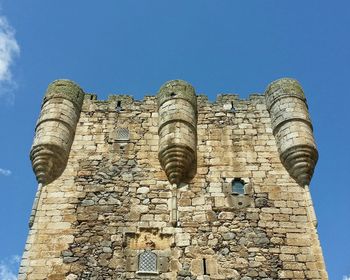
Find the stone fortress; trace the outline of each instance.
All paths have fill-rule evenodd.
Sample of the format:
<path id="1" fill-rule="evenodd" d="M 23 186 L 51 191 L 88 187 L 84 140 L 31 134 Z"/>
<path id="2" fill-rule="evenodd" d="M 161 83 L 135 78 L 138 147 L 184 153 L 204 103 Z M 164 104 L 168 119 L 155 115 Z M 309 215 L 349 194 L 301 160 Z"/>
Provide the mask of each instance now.
<path id="1" fill-rule="evenodd" d="M 30 156 L 39 185 L 30 219 L 30 229 L 22 260 L 18 279 L 74 280 L 79 279 L 175 279 L 188 280 L 223 279 L 260 280 L 283 279 L 328 279 L 316 228 L 317 224 L 309 189 L 309 185 L 318 156 L 305 97 L 302 88 L 296 80 L 285 78 L 269 84 L 264 95 L 253 94 L 246 100 L 240 100 L 237 95 L 221 94 L 213 104 L 203 95 L 196 95 L 194 88 L 186 82 L 179 80 L 169 81 L 162 86 L 156 96 L 147 96 L 140 102 L 127 95 L 111 95 L 107 101 L 99 101 L 94 94 L 86 94 L 77 84 L 67 80 L 58 80 L 50 84 L 44 98 Z"/>

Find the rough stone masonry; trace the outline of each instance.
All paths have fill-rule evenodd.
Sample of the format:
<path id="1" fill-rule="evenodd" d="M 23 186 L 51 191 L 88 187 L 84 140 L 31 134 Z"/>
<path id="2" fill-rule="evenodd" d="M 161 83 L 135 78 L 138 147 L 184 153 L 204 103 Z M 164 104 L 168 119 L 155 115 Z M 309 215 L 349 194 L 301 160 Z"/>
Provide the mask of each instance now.
<path id="1" fill-rule="evenodd" d="M 204 95 L 196 95 L 194 88 L 185 81 L 175 80 L 165 83 L 155 96 L 147 96 L 140 102 L 127 95 L 111 95 L 107 101 L 97 100 L 95 95 L 87 94 L 76 84 L 67 80 L 58 80 L 49 85 L 42 107 L 30 156 L 39 185 L 30 219 L 30 229 L 19 273 L 19 279 L 73 280 L 78 279 L 177 279 L 186 280 L 223 279 L 260 280 L 283 279 L 328 279 L 316 228 L 317 224 L 309 191 L 309 185 L 318 156 L 304 93 L 298 82 L 285 77 L 268 85 L 264 95 L 253 94 L 246 100 L 240 100 L 237 95 L 221 94 L 213 104 Z"/>

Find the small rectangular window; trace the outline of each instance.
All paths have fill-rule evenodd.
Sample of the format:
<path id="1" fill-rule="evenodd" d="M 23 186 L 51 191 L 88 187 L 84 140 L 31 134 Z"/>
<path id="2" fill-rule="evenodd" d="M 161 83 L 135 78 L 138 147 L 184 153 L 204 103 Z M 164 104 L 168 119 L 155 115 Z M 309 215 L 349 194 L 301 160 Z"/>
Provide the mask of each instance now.
<path id="1" fill-rule="evenodd" d="M 157 255 L 149 250 L 146 250 L 139 255 L 139 269 L 138 273 L 157 273 Z"/>
<path id="2" fill-rule="evenodd" d="M 245 182 L 240 178 L 235 178 L 232 182 L 232 193 L 239 195 L 244 195 L 245 193 Z"/>
<path id="3" fill-rule="evenodd" d="M 129 130 L 126 128 L 118 128 L 116 131 L 116 140 L 119 141 L 129 141 Z"/>

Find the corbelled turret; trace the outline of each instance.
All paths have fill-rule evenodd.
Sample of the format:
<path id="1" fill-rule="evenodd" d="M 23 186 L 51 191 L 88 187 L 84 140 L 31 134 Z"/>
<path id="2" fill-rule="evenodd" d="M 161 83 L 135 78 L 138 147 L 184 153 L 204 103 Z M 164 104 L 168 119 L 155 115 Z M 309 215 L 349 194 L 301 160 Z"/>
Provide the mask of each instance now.
<path id="1" fill-rule="evenodd" d="M 45 95 L 43 102 L 40 116 L 36 126 L 35 136 L 30 155 L 34 172 L 35 172 L 38 182 L 44 185 L 50 183 L 59 177 L 65 169 L 67 162 L 71 146 L 74 138 L 76 126 L 79 118 L 84 96 L 83 90 L 77 85 L 71 81 L 67 80 L 57 80 L 50 84 Z"/>
<path id="2" fill-rule="evenodd" d="M 195 173 L 196 167 L 197 124 L 197 102 L 195 92 L 193 87 L 185 81 L 177 80 L 173 80 L 164 84 L 160 89 L 158 95 L 159 127 L 158 131 L 159 139 L 159 159 L 162 166 L 166 173 L 171 184 L 178 184 L 190 178 Z"/>
<path id="3" fill-rule="evenodd" d="M 265 93 L 267 105 L 271 117 L 273 132 L 276 139 L 282 163 L 293 178 L 302 186 L 309 185 L 318 158 L 318 154 L 313 135 L 313 129 L 309 115 L 305 97 L 302 89 L 300 85 L 295 79 L 284 78 L 273 82 L 269 85 Z"/>

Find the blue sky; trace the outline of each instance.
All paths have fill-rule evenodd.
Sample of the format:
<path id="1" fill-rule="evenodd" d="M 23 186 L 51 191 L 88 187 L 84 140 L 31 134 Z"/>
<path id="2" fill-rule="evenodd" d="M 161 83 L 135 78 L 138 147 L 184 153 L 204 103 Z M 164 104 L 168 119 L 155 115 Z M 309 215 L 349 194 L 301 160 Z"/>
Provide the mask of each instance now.
<path id="1" fill-rule="evenodd" d="M 108 0 L 102 1 L 64 0 L 56 1 L 38 0 L 34 1 L 0 0 L 0 114 L 1 126 L 0 149 L 0 278 L 5 280 L 12 279 L 18 264 L 17 258 L 22 254 L 28 229 L 28 219 L 37 185 L 29 162 L 29 152 L 42 98 L 48 84 L 57 78 L 68 78 L 77 82 L 86 92 L 97 93 L 100 99 L 105 99 L 111 93 L 133 94 L 136 99 L 155 93 L 165 81 L 178 78 L 186 80 L 195 86 L 197 93 L 206 93 L 212 101 L 218 93 L 237 93 L 244 99 L 251 93 L 263 93 L 268 83 L 283 76 L 293 77 L 301 81 L 307 97 L 320 157 L 311 186 L 315 207 L 319 222 L 319 234 L 330 279 L 350 279 L 350 250 L 349 233 L 350 227 L 349 144 L 350 132 L 349 128 L 350 30 L 350 1 L 293 0 L 237 1 L 230 0 L 142 1 L 130 0 L 126 1 Z"/>

